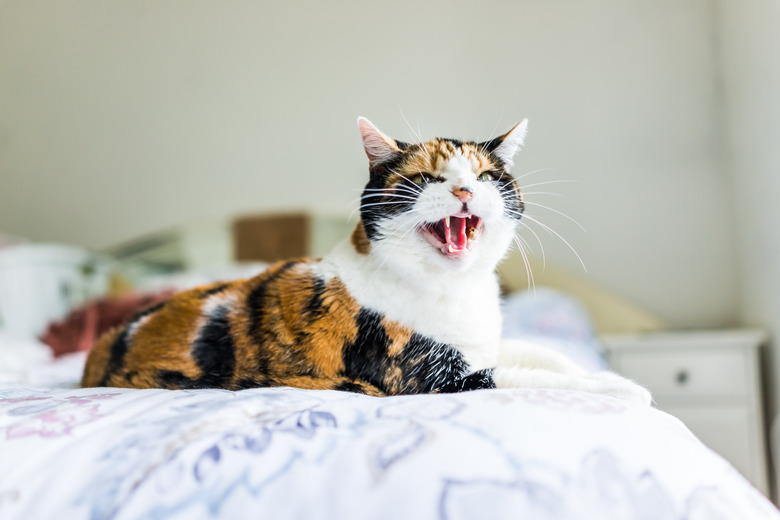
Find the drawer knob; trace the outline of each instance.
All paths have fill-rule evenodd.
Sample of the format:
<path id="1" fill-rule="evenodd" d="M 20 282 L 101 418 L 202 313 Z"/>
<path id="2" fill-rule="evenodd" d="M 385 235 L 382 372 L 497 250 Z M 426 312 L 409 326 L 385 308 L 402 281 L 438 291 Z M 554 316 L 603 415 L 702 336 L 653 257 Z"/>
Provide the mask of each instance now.
<path id="1" fill-rule="evenodd" d="M 681 386 L 686 384 L 689 380 L 689 374 L 687 370 L 683 369 L 678 371 L 675 377 L 676 382 Z"/>

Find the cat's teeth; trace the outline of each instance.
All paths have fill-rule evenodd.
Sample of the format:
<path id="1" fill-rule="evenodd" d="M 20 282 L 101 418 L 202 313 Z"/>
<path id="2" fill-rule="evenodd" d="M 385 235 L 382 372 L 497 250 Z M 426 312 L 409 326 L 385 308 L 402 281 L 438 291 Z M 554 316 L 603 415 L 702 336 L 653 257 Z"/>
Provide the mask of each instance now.
<path id="1" fill-rule="evenodd" d="M 454 249 L 452 245 L 450 245 L 452 244 L 448 245 L 448 249 L 449 253 L 453 253 L 454 251 Z"/>
<path id="2" fill-rule="evenodd" d="M 450 216 L 446 216 L 444 220 L 445 220 L 445 224 L 447 228 L 450 228 Z"/>

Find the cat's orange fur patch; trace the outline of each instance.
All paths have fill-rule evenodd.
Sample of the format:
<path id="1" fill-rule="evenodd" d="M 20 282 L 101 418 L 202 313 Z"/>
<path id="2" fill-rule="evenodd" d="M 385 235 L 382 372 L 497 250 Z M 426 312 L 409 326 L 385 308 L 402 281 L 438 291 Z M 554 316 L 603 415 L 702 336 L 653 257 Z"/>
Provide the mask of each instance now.
<path id="1" fill-rule="evenodd" d="M 358 332 L 355 319 L 359 311 L 359 307 L 342 283 L 336 279 L 331 279 L 328 283 L 322 299 L 322 309 L 321 316 L 308 327 L 307 331 L 312 339 L 313 348 L 308 351 L 308 356 L 323 375 L 334 377 L 343 370 L 343 344 L 355 342 Z"/>
<path id="2" fill-rule="evenodd" d="M 351 242 L 356 251 L 362 255 L 369 255 L 371 248 L 371 244 L 367 236 L 362 221 L 356 227 L 351 235 Z"/>
<path id="3" fill-rule="evenodd" d="M 398 355 L 409 341 L 413 333 L 412 329 L 403 326 L 397 323 L 384 318 L 382 321 L 382 325 L 391 343 L 388 347 L 388 354 L 392 357 Z"/>
<path id="4" fill-rule="evenodd" d="M 386 187 L 391 188 L 398 184 L 406 183 L 415 175 L 419 173 L 426 173 L 434 175 L 442 175 L 447 167 L 447 162 L 457 155 L 469 161 L 474 172 L 477 176 L 483 172 L 498 169 L 498 165 L 494 164 L 487 155 L 481 152 L 475 143 L 463 143 L 457 148 L 452 142 L 436 139 L 420 145 L 421 151 L 406 158 L 401 165 L 388 176 Z"/>
<path id="5" fill-rule="evenodd" d="M 109 350 L 110 346 L 123 331 L 119 328 L 115 328 L 102 336 L 90 352 L 82 379 L 81 386 L 96 386 L 107 369 L 110 356 Z"/>

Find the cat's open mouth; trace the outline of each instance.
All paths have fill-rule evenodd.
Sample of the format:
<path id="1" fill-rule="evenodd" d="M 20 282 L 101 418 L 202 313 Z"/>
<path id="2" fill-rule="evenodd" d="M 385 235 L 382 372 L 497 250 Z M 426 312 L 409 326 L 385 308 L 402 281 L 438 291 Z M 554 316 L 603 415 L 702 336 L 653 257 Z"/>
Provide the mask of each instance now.
<path id="1" fill-rule="evenodd" d="M 469 253 L 472 243 L 481 234 L 483 226 L 481 218 L 466 212 L 461 212 L 455 215 L 450 216 L 433 223 L 427 223 L 420 227 L 420 231 L 424 238 L 446 256 L 455 258 L 464 256 Z"/>

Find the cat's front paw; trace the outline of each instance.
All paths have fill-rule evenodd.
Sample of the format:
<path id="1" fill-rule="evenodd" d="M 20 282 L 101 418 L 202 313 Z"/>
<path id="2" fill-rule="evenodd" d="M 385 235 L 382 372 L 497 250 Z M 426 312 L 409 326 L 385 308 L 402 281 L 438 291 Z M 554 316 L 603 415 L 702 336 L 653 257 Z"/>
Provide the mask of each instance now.
<path id="1" fill-rule="evenodd" d="M 648 390 L 635 382 L 612 372 L 605 371 L 592 374 L 588 377 L 592 382 L 591 390 L 596 393 L 607 395 L 639 405 L 644 406 L 650 406 L 652 403 L 652 395 Z"/>

